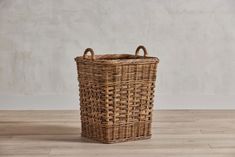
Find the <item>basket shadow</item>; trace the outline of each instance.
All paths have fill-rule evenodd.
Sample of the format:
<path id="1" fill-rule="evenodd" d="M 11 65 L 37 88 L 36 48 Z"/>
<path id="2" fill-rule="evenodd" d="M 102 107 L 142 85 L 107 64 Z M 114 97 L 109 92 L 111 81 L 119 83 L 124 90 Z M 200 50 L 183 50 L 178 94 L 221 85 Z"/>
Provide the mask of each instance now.
<path id="1" fill-rule="evenodd" d="M 8 127 L 3 129 L 4 130 L 0 132 L 0 135 L 8 136 L 12 136 L 18 139 L 20 139 L 28 141 L 44 141 L 65 142 L 70 142 L 89 143 L 96 143 L 98 142 L 82 137 L 81 136 L 81 128 L 79 123 L 77 124 L 73 122 L 74 123 L 66 122 L 61 122 L 56 124 L 52 124 L 48 123 L 46 124 L 39 122 L 31 123 L 18 121 L 16 122 L 12 122 L 9 124 L 8 122 Z M 0 123 L 0 128 L 3 127 Z"/>
<path id="2" fill-rule="evenodd" d="M 100 142 L 96 141 L 83 137 L 80 135 L 75 135 L 77 136 L 68 137 L 64 137 L 50 138 L 44 139 L 42 140 L 47 141 L 62 142 L 68 142 L 73 143 L 71 142 L 76 143 L 98 143 Z"/>

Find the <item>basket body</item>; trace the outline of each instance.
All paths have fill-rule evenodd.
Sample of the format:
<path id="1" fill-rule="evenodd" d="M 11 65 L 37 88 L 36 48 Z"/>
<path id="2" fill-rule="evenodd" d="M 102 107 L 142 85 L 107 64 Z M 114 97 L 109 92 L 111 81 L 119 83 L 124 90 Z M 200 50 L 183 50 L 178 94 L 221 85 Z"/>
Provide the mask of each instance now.
<path id="1" fill-rule="evenodd" d="M 82 130 L 82 136 L 105 143 L 111 143 L 142 139 L 151 138 L 151 127 L 154 91 L 158 59 L 153 57 L 137 57 L 133 55 L 102 55 L 100 56 L 96 56 L 96 60 L 86 59 L 79 57 L 76 58 L 79 85 L 80 99 L 80 106 Z"/>

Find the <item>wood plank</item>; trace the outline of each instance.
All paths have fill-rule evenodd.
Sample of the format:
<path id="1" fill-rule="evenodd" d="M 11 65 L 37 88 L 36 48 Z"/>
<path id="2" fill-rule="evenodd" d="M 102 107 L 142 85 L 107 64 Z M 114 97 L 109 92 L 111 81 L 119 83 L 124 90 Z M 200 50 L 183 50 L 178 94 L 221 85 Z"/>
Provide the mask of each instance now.
<path id="1" fill-rule="evenodd" d="M 61 135 L 72 134 L 80 134 L 80 123 L 76 122 L 60 122 L 56 121 L 58 122 L 37 122 L 39 123 L 31 122 L 24 122 L 4 123 L 0 123 L 0 135 L 43 135 L 58 135 L 63 134 Z"/>
<path id="2" fill-rule="evenodd" d="M 1 146 L 0 151 L 0 156 L 7 155 L 33 155 L 31 156 L 38 155 L 48 155 L 51 150 L 50 148 L 40 146 L 20 145 L 12 145 L 10 146 Z"/>

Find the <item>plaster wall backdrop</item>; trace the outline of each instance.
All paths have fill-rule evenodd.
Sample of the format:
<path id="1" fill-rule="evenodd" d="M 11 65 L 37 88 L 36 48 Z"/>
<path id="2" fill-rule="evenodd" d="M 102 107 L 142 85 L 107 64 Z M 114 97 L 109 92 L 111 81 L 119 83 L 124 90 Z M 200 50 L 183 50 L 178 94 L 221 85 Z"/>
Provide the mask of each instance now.
<path id="1" fill-rule="evenodd" d="M 149 54 L 160 58 L 155 106 L 158 109 L 235 109 L 235 0 L 229 0 L 104 0 L 0 0 L 0 109 L 77 109 L 79 104 L 78 97 L 77 80 L 75 63 L 73 59 L 75 56 L 82 55 L 85 48 L 92 47 L 96 54 L 105 53 L 134 53 L 135 48 L 141 43 L 147 47 Z"/>

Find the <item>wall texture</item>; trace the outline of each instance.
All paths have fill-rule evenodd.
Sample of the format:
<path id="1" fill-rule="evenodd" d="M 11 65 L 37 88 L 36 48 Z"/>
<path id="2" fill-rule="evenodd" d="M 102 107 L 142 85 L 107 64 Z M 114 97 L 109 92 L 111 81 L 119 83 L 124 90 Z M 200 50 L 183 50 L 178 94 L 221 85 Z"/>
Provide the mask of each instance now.
<path id="1" fill-rule="evenodd" d="M 235 0 L 91 0 L 87 1 L 83 0 L 0 0 L 0 109 L 77 109 L 79 102 L 74 57 L 83 54 L 83 50 L 88 47 L 92 47 L 96 54 L 105 53 L 133 53 L 138 44 L 143 44 L 148 48 L 149 54 L 160 58 L 156 98 L 156 108 L 161 109 L 204 109 L 235 108 L 234 102 L 235 98 Z"/>

